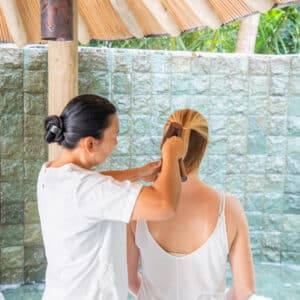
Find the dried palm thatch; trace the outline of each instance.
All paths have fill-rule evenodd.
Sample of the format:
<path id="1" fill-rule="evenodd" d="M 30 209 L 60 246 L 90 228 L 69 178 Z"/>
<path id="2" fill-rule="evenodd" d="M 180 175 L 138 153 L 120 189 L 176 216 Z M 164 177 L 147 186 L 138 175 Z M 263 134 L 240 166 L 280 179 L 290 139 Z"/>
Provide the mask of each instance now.
<path id="1" fill-rule="evenodd" d="M 300 3 L 300 0 L 293 1 L 287 0 L 77 0 L 79 9 L 78 30 L 79 41 L 86 43 L 91 39 L 110 40 L 128 39 L 133 37 L 140 38 L 147 36 L 160 35 L 165 35 L 176 36 L 183 32 L 208 27 L 215 29 L 225 24 L 252 14 L 266 11 L 279 5 L 288 5 Z M 0 41 L 5 42 L 13 42 L 20 46 L 28 44 L 41 42 L 40 27 L 40 0 L 0 0 Z"/>

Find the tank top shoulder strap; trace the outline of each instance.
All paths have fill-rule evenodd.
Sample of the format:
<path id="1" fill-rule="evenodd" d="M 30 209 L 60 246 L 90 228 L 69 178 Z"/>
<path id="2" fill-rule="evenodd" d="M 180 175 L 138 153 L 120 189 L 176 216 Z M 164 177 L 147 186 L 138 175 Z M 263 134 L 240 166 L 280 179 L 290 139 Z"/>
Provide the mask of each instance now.
<path id="1" fill-rule="evenodd" d="M 221 194 L 220 197 L 220 205 L 219 212 L 219 216 L 224 216 L 225 212 L 225 205 L 226 193 L 223 191 L 219 193 Z"/>
<path id="2" fill-rule="evenodd" d="M 220 197 L 221 199 L 219 216 L 220 226 L 221 239 L 223 244 L 224 244 L 224 248 L 227 254 L 228 254 L 229 249 L 228 244 L 227 230 L 226 221 L 225 211 L 226 201 L 226 193 L 223 191 L 222 190 Z"/>
<path id="3" fill-rule="evenodd" d="M 141 243 L 142 245 L 145 238 L 146 229 L 146 225 L 144 220 L 137 220 L 136 225 L 135 236 L 136 244 L 140 249 Z"/>

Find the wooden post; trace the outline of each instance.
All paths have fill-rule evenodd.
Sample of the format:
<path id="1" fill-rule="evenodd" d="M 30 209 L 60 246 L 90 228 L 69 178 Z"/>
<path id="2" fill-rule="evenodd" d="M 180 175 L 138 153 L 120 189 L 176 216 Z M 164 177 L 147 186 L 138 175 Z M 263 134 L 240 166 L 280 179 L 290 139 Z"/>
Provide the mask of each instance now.
<path id="1" fill-rule="evenodd" d="M 244 53 L 251 54 L 255 52 L 255 48 L 256 40 L 258 29 L 259 24 L 260 14 L 250 16 L 242 20 L 241 21 L 236 46 L 236 52 L 239 53 Z"/>
<path id="2" fill-rule="evenodd" d="M 63 109 L 69 100 L 77 95 L 78 95 L 78 31 L 77 27 L 78 21 L 78 0 L 73 0 L 73 41 L 68 41 L 64 42 L 60 41 L 49 41 L 48 44 L 48 113 L 49 115 L 53 114 L 60 115 Z M 54 143 L 49 146 L 49 160 L 55 159 L 59 154 L 62 148 Z"/>

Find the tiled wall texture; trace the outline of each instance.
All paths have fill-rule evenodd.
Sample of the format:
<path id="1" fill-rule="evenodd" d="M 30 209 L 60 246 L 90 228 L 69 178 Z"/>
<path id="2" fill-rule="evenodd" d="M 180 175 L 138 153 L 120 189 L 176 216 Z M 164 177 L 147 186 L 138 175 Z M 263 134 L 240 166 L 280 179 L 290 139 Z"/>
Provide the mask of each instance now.
<path id="1" fill-rule="evenodd" d="M 103 168 L 119 169 L 137 166 L 158 158 L 163 125 L 169 115 L 176 109 L 189 108 L 198 110 L 208 118 L 210 129 L 210 144 L 200 170 L 200 178 L 219 189 L 226 190 L 238 196 L 245 208 L 249 222 L 254 259 L 258 261 L 300 263 L 300 56 L 257 56 L 133 50 L 88 48 L 81 48 L 79 58 L 79 93 L 96 93 L 107 97 L 115 103 L 119 112 L 121 130 L 117 149 Z M 0 244 L 0 283 L 27 282 L 44 279 L 45 260 L 36 202 L 36 180 L 41 163 L 47 159 L 47 148 L 43 141 L 43 120 L 47 112 L 47 48 L 43 46 L 18 49 L 10 45 L 0 45 L 0 130 L 1 169 L 0 188 L 1 193 Z"/>

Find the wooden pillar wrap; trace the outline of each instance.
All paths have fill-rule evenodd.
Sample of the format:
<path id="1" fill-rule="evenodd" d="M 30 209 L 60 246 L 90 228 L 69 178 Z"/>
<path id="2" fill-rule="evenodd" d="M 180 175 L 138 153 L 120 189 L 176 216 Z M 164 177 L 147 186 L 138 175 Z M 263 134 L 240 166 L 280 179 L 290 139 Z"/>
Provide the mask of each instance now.
<path id="1" fill-rule="evenodd" d="M 69 41 L 73 40 L 73 18 L 72 20 L 73 13 L 73 9 L 72 0 L 40 0 L 41 14 L 41 37 L 43 40 L 64 41 Z"/>

